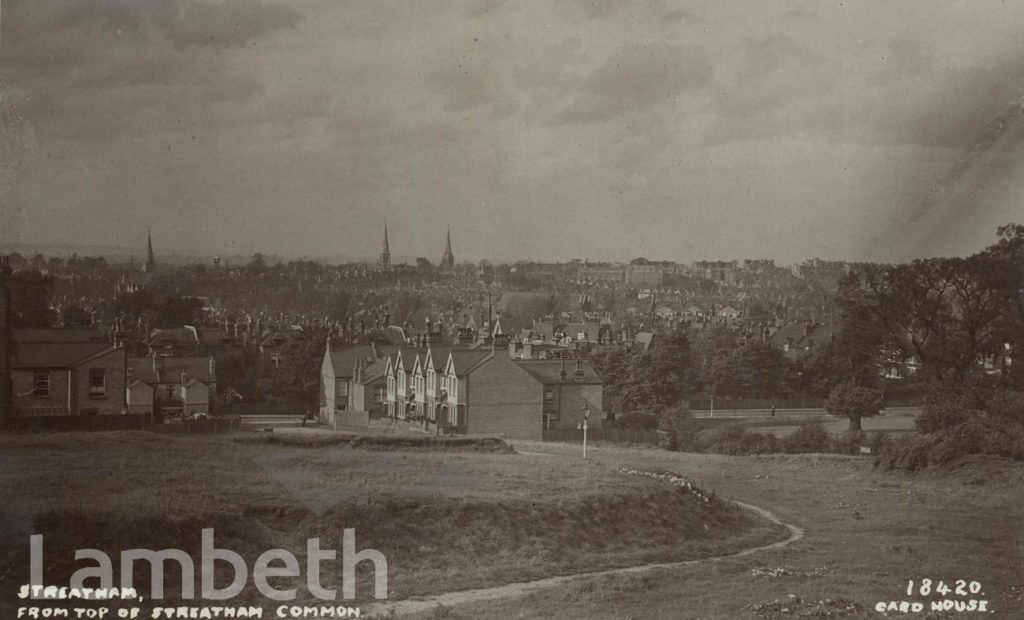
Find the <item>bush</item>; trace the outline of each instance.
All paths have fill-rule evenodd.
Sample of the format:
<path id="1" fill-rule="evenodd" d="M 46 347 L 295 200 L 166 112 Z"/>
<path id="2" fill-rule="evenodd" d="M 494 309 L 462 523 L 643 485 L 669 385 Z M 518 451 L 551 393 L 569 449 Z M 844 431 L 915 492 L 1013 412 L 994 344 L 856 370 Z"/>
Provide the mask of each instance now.
<path id="1" fill-rule="evenodd" d="M 797 431 L 782 439 L 781 443 L 782 451 L 788 454 L 817 453 L 825 453 L 831 450 L 831 440 L 823 425 L 819 423 L 808 423 L 800 426 Z"/>
<path id="2" fill-rule="evenodd" d="M 695 444 L 700 451 L 739 456 L 757 454 L 771 454 L 779 451 L 779 441 L 773 434 L 762 434 L 748 431 L 742 426 L 738 424 L 727 424 L 711 431 L 695 435 Z"/>
<path id="3" fill-rule="evenodd" d="M 980 454 L 1024 460 L 1024 426 L 1011 419 L 980 414 L 953 426 L 915 437 L 908 441 L 897 444 L 888 441 L 884 444 L 876 464 L 888 469 L 905 469 L 911 471 L 944 464 L 970 454 Z"/>
<path id="4" fill-rule="evenodd" d="M 687 405 L 680 406 L 662 411 L 658 416 L 650 416 L 655 418 L 656 422 L 655 428 L 659 431 L 660 439 L 659 444 L 662 448 L 674 451 L 686 449 L 692 444 L 691 438 L 693 433 L 694 421 Z"/>
<path id="5" fill-rule="evenodd" d="M 615 421 L 615 428 L 626 429 L 654 430 L 658 428 L 659 422 L 659 417 L 653 414 L 635 413 L 630 413 L 618 417 Z"/>

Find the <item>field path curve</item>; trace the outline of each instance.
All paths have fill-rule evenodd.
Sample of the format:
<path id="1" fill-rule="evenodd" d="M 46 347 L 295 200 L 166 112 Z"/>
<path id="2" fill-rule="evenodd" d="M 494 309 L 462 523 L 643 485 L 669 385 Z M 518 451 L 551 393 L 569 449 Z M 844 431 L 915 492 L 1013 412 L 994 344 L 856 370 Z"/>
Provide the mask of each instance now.
<path id="1" fill-rule="evenodd" d="M 449 607 L 467 603 L 485 601 L 519 596 L 565 583 L 576 579 L 614 575 L 641 573 L 655 570 L 681 568 L 747 556 L 784 547 L 804 537 L 805 532 L 801 527 L 783 522 L 771 512 L 763 508 L 735 500 L 729 500 L 733 503 L 789 530 L 790 534 L 785 540 L 724 555 L 676 562 L 656 563 L 550 577 L 531 581 L 511 583 L 499 586 L 458 591 L 373 604 L 362 607 L 361 611 L 369 616 L 398 616 L 432 610 L 439 605 Z"/>

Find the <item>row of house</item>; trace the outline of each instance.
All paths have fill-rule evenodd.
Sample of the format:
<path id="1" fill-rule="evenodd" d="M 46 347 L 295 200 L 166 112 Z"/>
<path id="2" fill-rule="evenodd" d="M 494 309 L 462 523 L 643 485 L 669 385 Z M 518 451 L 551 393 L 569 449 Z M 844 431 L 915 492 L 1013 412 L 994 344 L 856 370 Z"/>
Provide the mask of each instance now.
<path id="1" fill-rule="evenodd" d="M 132 412 L 153 412 L 155 403 L 165 403 L 168 408 L 186 413 L 207 411 L 216 389 L 215 366 L 211 358 L 180 358 L 155 354 L 149 358 L 130 358 L 124 340 L 115 332 L 108 333 L 94 328 L 12 328 L 11 292 L 6 284 L 12 273 L 7 256 L 0 256 L 0 424 L 8 418 L 79 415 L 108 415 Z"/>
<path id="2" fill-rule="evenodd" d="M 418 425 L 426 431 L 462 434 L 500 434 L 510 438 L 540 439 L 544 430 L 577 428 L 589 412 L 592 426 L 599 427 L 602 413 L 603 383 L 586 359 L 513 359 L 514 351 L 494 348 L 436 347 L 384 347 L 362 345 L 335 347 L 329 345 L 322 362 L 320 412 L 321 422 L 336 426 L 360 426 L 370 424 L 372 419 L 386 418 Z"/>

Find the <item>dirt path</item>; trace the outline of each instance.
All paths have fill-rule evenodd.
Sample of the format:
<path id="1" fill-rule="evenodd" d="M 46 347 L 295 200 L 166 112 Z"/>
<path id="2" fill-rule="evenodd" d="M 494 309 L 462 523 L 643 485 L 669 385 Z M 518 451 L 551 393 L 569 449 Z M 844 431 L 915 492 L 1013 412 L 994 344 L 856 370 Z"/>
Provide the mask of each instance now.
<path id="1" fill-rule="evenodd" d="M 782 525 L 789 529 L 791 535 L 784 540 L 726 555 L 676 562 L 650 564 L 553 577 L 526 582 L 514 583 L 493 587 L 451 592 L 431 596 L 410 598 L 405 600 L 374 604 L 362 607 L 361 611 L 369 616 L 394 614 L 398 616 L 431 610 L 440 605 L 448 607 L 466 603 L 484 601 L 517 596 L 558 585 L 575 579 L 646 572 L 662 569 L 670 569 L 691 566 L 746 556 L 765 551 L 781 548 L 804 537 L 804 530 L 797 526 L 784 523 L 768 510 L 731 499 L 735 504 L 753 512 L 776 524 Z"/>

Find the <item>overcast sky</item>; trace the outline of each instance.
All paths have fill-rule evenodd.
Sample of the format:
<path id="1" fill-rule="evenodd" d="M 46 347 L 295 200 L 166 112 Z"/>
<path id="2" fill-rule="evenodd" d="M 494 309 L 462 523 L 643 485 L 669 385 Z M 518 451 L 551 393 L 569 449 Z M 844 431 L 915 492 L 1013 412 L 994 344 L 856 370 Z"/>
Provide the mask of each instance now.
<path id="1" fill-rule="evenodd" d="M 994 240 L 997 225 L 1024 219 L 1024 124 L 1020 123 L 1024 76 L 1024 13 L 1016 2 L 879 0 L 874 2 L 503 0 L 461 2 L 313 0 L 1 0 L 0 76 L 3 140 L 0 150 L 0 242 L 50 242 L 142 246 L 149 227 L 159 252 L 191 253 L 376 256 L 386 216 L 393 255 L 440 258 L 449 225 L 457 259 L 693 259 L 765 257 L 789 263 L 812 257 L 883 261 L 974 252 Z"/>

